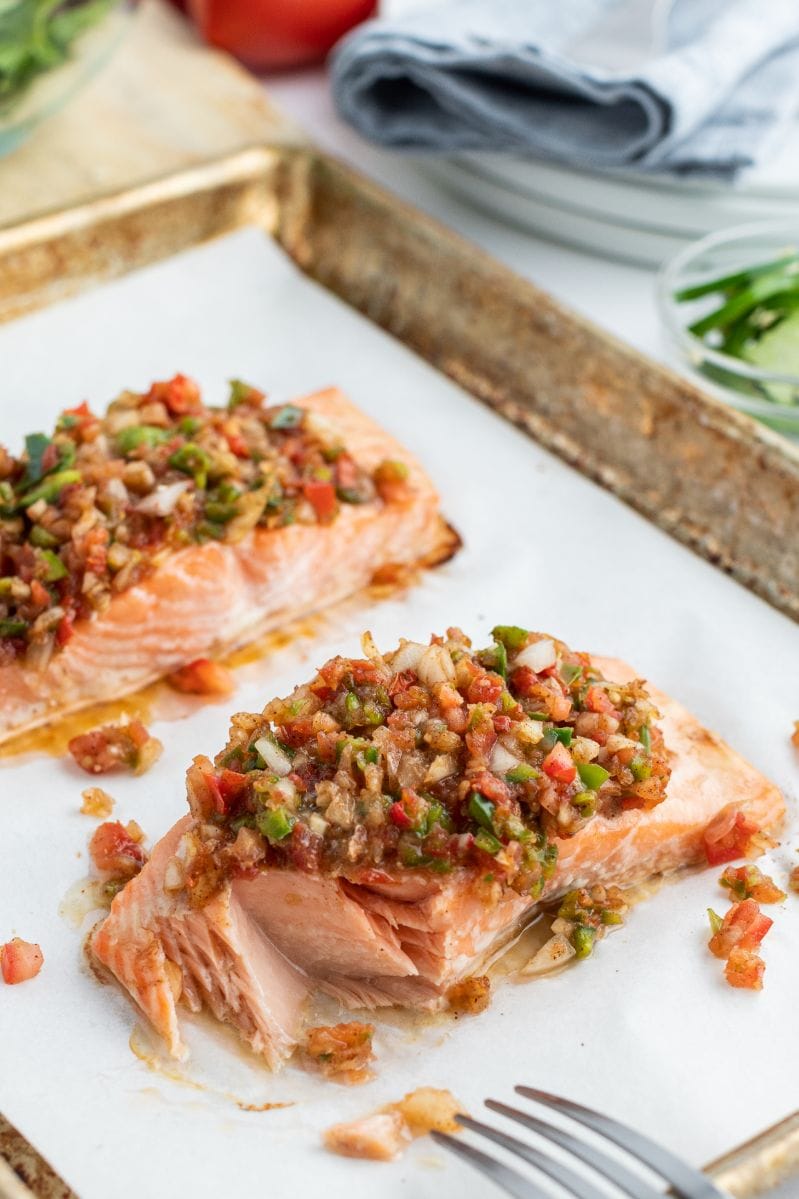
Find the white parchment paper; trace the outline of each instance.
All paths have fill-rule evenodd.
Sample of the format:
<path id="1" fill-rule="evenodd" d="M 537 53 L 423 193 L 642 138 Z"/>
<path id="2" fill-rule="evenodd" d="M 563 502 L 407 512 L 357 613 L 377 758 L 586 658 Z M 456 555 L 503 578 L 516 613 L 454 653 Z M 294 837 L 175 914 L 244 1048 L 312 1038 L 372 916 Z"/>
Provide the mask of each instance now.
<path id="1" fill-rule="evenodd" d="M 87 869 L 86 845 L 95 823 L 79 814 L 80 792 L 89 780 L 67 761 L 39 758 L 0 769 L 0 941 L 15 934 L 42 943 L 46 965 L 33 983 L 0 989 L 0 1106 L 85 1199 L 128 1199 L 176 1194 L 240 1196 L 477 1196 L 486 1193 L 481 1178 L 422 1140 L 395 1166 L 345 1161 L 322 1151 L 319 1132 L 330 1122 L 363 1114 L 421 1084 L 450 1087 L 475 1114 L 487 1095 L 511 1101 L 514 1082 L 528 1082 L 606 1109 L 700 1164 L 799 1107 L 795 1013 L 799 982 L 799 897 L 772 911 L 776 925 L 765 942 L 766 988 L 762 994 L 731 991 L 707 949 L 706 906 L 727 907 L 712 870 L 663 888 L 585 963 L 552 979 L 500 987 L 490 1010 L 479 1018 L 417 1029 L 380 1023 L 378 1076 L 364 1087 L 346 1089 L 289 1069 L 274 1077 L 237 1051 L 231 1040 L 191 1027 L 194 1060 L 170 1077 L 134 1055 L 128 1043 L 136 1016 L 119 993 L 94 981 L 81 964 L 81 934 L 58 911 L 65 893 Z M 183 773 L 194 752 L 214 753 L 225 740 L 228 713 L 286 692 L 334 651 L 355 652 L 361 629 L 369 627 L 383 646 L 458 624 L 479 639 L 498 621 L 549 630 L 578 648 L 621 656 L 694 711 L 793 796 L 799 764 L 788 738 L 799 711 L 799 636 L 793 624 L 552 457 L 300 274 L 255 230 L 240 233 L 0 330 L 0 438 L 17 449 L 25 432 L 50 426 L 60 408 L 88 399 L 99 408 L 125 386 L 140 388 L 179 369 L 198 378 L 210 400 L 222 401 L 229 376 L 243 377 L 283 398 L 335 382 L 418 455 L 440 487 L 445 512 L 464 537 L 464 552 L 404 598 L 347 609 L 323 626 L 317 641 L 303 641 L 246 670 L 235 699 L 154 729 L 167 746 L 163 758 L 144 779 L 109 778 L 120 819 L 136 818 L 153 840 L 184 812 Z M 789 834 L 770 865 L 784 879 L 799 841 Z M 243 1111 L 236 1103 L 295 1102 L 283 1110 Z"/>

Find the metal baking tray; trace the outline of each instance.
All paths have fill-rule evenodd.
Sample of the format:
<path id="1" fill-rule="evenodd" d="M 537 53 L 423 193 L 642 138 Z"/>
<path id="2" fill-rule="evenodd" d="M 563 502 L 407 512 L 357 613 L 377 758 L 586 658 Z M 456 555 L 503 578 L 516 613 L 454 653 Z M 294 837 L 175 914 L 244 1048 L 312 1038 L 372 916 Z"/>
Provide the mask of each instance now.
<path id="1" fill-rule="evenodd" d="M 794 619 L 799 618 L 799 454 L 794 445 L 712 398 L 574 314 L 482 252 L 310 146 L 256 146 L 120 192 L 0 230 L 0 320 L 8 320 L 245 225 L 256 225 L 274 239 L 302 270 L 575 467 Z M 707 1167 L 713 1177 L 739 1199 L 764 1192 L 799 1162 L 799 1113 Z M 0 1199 L 74 1195 L 18 1132 L 0 1117 Z"/>

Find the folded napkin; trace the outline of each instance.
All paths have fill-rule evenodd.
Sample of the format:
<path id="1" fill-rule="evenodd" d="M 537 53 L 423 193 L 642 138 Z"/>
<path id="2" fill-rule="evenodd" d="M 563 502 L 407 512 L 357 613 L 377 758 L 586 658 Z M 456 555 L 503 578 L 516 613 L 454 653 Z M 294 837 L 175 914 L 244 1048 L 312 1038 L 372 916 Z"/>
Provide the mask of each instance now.
<path id="1" fill-rule="evenodd" d="M 401 19 L 368 21 L 341 43 L 332 60 L 332 87 L 339 113 L 367 138 L 392 148 L 441 152 L 475 150 L 525 153 L 587 168 L 620 168 L 729 176 L 761 159 L 786 129 L 799 104 L 799 0 L 636 0 L 638 9 L 627 0 L 453 0 L 416 10 Z M 649 31 L 652 11 L 662 19 L 658 48 L 638 36 L 640 57 L 622 54 L 625 34 L 634 35 L 643 15 Z"/>

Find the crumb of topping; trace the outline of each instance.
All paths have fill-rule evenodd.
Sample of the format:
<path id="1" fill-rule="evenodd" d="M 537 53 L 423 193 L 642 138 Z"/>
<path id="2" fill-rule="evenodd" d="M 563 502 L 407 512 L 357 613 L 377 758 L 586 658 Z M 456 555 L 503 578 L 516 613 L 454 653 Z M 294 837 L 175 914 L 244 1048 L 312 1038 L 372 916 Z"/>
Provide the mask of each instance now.
<path id="1" fill-rule="evenodd" d="M 711 953 L 721 959 L 726 959 L 725 978 L 730 985 L 737 988 L 761 990 L 765 965 L 759 955 L 760 944 L 772 925 L 774 920 L 762 913 L 755 899 L 748 898 L 740 902 L 734 903 L 723 918 L 709 908 L 708 913 L 712 935 L 708 944 Z"/>
<path id="2" fill-rule="evenodd" d="M 88 787 L 81 792 L 82 798 L 81 813 L 95 818 L 104 819 L 111 815 L 115 802 L 111 795 L 99 787 Z"/>
<path id="3" fill-rule="evenodd" d="M 446 995 L 449 1010 L 458 1015 L 476 1015 L 487 1009 L 491 1000 L 491 984 L 488 976 L 471 977 L 461 980 L 449 988 Z"/>
<path id="4" fill-rule="evenodd" d="M 799 893 L 799 866 L 792 868 L 789 877 L 789 882 L 788 884 L 791 891 Z"/>
<path id="5" fill-rule="evenodd" d="M 799 721 L 795 721 L 793 731 L 791 737 L 791 741 L 794 746 L 799 750 Z"/>
<path id="6" fill-rule="evenodd" d="M 129 821 L 125 827 L 118 821 L 110 821 L 102 824 L 96 829 L 89 843 L 90 858 L 95 868 L 110 881 L 123 884 L 140 872 L 147 860 L 147 854 L 142 845 L 144 835 L 141 829 L 135 821 Z"/>
<path id="7" fill-rule="evenodd" d="M 169 675 L 166 680 L 174 689 L 184 693 L 213 696 L 229 696 L 235 689 L 235 683 L 231 670 L 219 663 L 201 657 Z"/>
<path id="8" fill-rule="evenodd" d="M 375 1113 L 359 1120 L 333 1125 L 324 1132 L 324 1143 L 329 1150 L 343 1156 L 383 1161 L 393 1160 L 412 1141 L 412 1135 L 407 1123 L 398 1111 L 388 1111 Z"/>
<path id="9" fill-rule="evenodd" d="M 403 1099 L 359 1120 L 332 1126 L 324 1134 L 325 1146 L 334 1152 L 347 1156 L 386 1161 L 395 1159 L 416 1137 L 435 1131 L 452 1133 L 460 1130 L 456 1115 L 465 1110 L 449 1091 L 428 1087 L 422 1087 L 405 1095 Z"/>
<path id="10" fill-rule="evenodd" d="M 402 1114 L 415 1137 L 434 1131 L 451 1133 L 459 1130 L 457 1115 L 466 1110 L 448 1090 L 429 1087 L 420 1087 L 404 1096 L 402 1100 L 391 1106 Z"/>
<path id="11" fill-rule="evenodd" d="M 16 937 L 0 947 L 0 969 L 5 983 L 13 985 L 26 981 L 36 976 L 40 971 L 44 961 L 40 946 Z"/>
<path id="12" fill-rule="evenodd" d="M 68 750 L 78 766 L 89 774 L 102 774 L 121 769 L 127 769 L 138 775 L 145 773 L 161 756 L 163 749 L 161 741 L 151 735 L 140 721 L 134 720 L 124 724 L 109 724 L 73 738 L 68 742 Z"/>
<path id="13" fill-rule="evenodd" d="M 519 973 L 525 976 L 537 976 L 552 972 L 561 968 L 570 960 L 576 956 L 576 950 L 570 941 L 561 933 L 556 933 L 548 939 L 545 943 L 522 968 Z"/>
<path id="14" fill-rule="evenodd" d="M 786 893 L 778 887 L 770 876 L 763 874 L 756 865 L 736 867 L 726 867 L 720 879 L 720 885 L 729 890 L 737 900 L 752 899 L 760 903 L 770 904 L 783 902 L 787 897 Z"/>
<path id="15" fill-rule="evenodd" d="M 374 1059 L 372 1044 L 374 1025 L 352 1021 L 330 1026 L 317 1026 L 308 1030 L 304 1051 L 307 1058 L 321 1073 L 340 1082 L 352 1084 L 366 1081 L 372 1076 L 367 1064 Z"/>
<path id="16" fill-rule="evenodd" d="M 765 967 L 765 963 L 758 953 L 735 946 L 731 951 L 725 967 L 725 979 L 731 987 L 743 989 L 762 990 Z"/>
<path id="17" fill-rule="evenodd" d="M 557 916 L 552 925 L 552 933 L 565 937 L 574 950 L 576 958 L 583 959 L 591 955 L 596 942 L 604 937 L 611 928 L 621 926 L 629 906 L 623 891 L 617 886 L 597 885 L 589 889 L 579 889 L 568 892 L 562 899 Z"/>

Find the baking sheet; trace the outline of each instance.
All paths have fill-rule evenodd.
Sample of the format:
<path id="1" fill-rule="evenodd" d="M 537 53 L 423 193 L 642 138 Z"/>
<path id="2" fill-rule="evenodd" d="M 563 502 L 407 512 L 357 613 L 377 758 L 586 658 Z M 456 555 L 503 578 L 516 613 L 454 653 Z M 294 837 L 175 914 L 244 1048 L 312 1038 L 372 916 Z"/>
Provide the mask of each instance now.
<path id="1" fill-rule="evenodd" d="M 500 987 L 490 1011 L 477 1019 L 421 1025 L 379 1023 L 378 1077 L 350 1090 L 289 1070 L 275 1077 L 198 1023 L 190 1029 L 195 1061 L 170 1078 L 130 1050 L 133 1011 L 114 989 L 100 987 L 81 965 L 81 934 L 58 910 L 65 895 L 86 870 L 86 842 L 95 824 L 77 812 L 86 777 L 63 761 L 36 759 L 0 769 L 4 824 L 0 897 L 1 933 L 40 941 L 47 961 L 37 981 L 0 991 L 0 1107 L 85 1199 L 163 1194 L 177 1183 L 192 1194 L 287 1195 L 296 1187 L 331 1196 L 479 1196 L 485 1192 L 480 1178 L 422 1140 L 395 1166 L 337 1160 L 320 1149 L 320 1132 L 328 1123 L 369 1111 L 421 1083 L 449 1087 L 475 1113 L 485 1095 L 509 1099 L 513 1082 L 530 1082 L 604 1109 L 661 1139 L 699 1165 L 799 1107 L 794 1041 L 799 899 L 789 898 L 766 942 L 766 990 L 760 995 L 730 991 L 705 947 L 707 905 L 727 906 L 711 871 L 662 888 L 587 962 L 552 979 Z M 246 231 L 0 329 L 3 440 L 17 448 L 25 431 L 50 425 L 59 409 L 88 398 L 99 406 L 119 390 L 182 370 L 199 378 L 209 399 L 224 397 L 226 378 L 243 376 L 281 398 L 336 382 L 417 454 L 441 487 L 445 512 L 465 538 L 464 552 L 405 597 L 346 606 L 305 638 L 243 672 L 235 700 L 201 709 L 187 721 L 153 726 L 166 744 L 164 757 L 144 779 L 109 778 L 120 819 L 136 818 L 154 840 L 185 810 L 182 775 L 194 752 L 214 752 L 225 740 L 228 713 L 287 691 L 332 651 L 356 652 L 359 630 L 369 626 L 381 645 L 459 624 L 480 640 L 497 621 L 550 630 L 579 648 L 621 656 L 691 708 L 793 796 L 798 764 L 788 740 L 799 706 L 799 640 L 795 625 L 545 452 L 303 276 L 257 230 Z M 795 829 L 773 856 L 774 873 L 785 876 L 798 843 Z M 243 1111 L 238 1103 L 295 1103 L 279 1111 Z M 145 1038 L 134 1034 L 140 1054 L 151 1052 Z"/>

